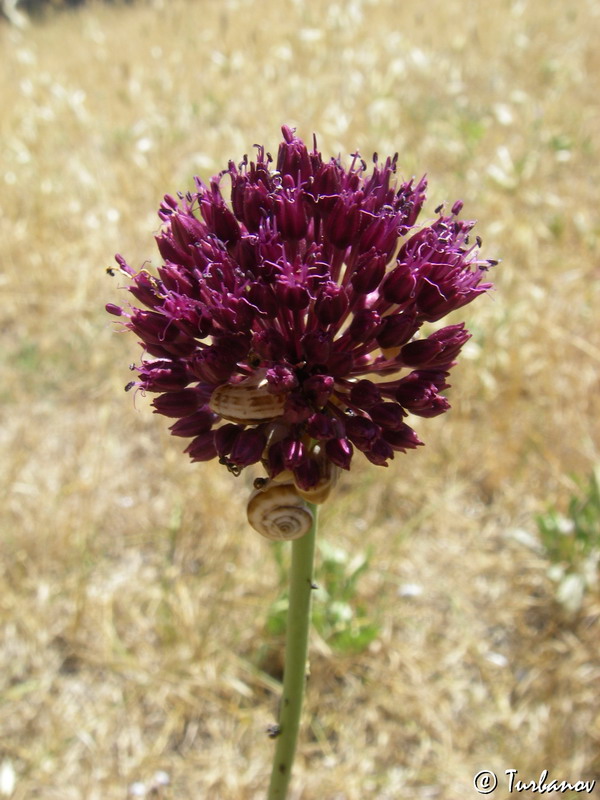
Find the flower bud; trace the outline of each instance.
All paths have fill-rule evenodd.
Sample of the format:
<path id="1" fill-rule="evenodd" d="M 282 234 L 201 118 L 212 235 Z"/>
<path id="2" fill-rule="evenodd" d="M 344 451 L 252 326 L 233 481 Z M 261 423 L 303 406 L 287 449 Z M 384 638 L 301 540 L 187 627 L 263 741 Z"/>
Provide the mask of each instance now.
<path id="1" fill-rule="evenodd" d="M 362 294 L 368 294 L 374 291 L 379 285 L 384 277 L 387 261 L 386 255 L 378 254 L 373 247 L 369 252 L 365 253 L 359 257 L 351 281 L 352 286 L 357 293 Z"/>
<path id="2" fill-rule="evenodd" d="M 193 462 L 198 462 L 207 461 L 215 458 L 217 454 L 214 444 L 212 431 L 206 431 L 195 437 L 184 451 L 188 454 Z"/>
<path id="3" fill-rule="evenodd" d="M 293 200 L 283 195 L 277 196 L 276 213 L 277 227 L 284 238 L 294 241 L 300 240 L 306 235 L 308 224 L 306 213 L 301 198 L 298 196 Z"/>
<path id="4" fill-rule="evenodd" d="M 278 331 L 272 328 L 258 330 L 253 336 L 252 341 L 252 349 L 262 358 L 271 361 L 278 361 L 284 358 L 287 347 L 287 343 L 283 335 Z"/>
<path id="5" fill-rule="evenodd" d="M 376 335 L 376 339 L 379 346 L 385 349 L 401 346 L 410 340 L 418 328 L 415 315 L 405 312 L 401 312 L 397 314 L 392 314 L 383 318 Z"/>
<path id="6" fill-rule="evenodd" d="M 313 458 L 305 458 L 302 463 L 293 470 L 295 482 L 299 489 L 306 491 L 314 487 L 318 484 L 321 477 L 321 471 L 319 463 Z"/>
<path id="7" fill-rule="evenodd" d="M 218 239 L 225 243 L 234 243 L 240 238 L 241 232 L 239 224 L 234 215 L 223 203 L 205 201 L 201 203 L 201 210 L 207 225 L 214 232 Z"/>
<path id="8" fill-rule="evenodd" d="M 401 406 L 397 403 L 391 402 L 382 402 L 372 406 L 369 410 L 369 414 L 374 422 L 382 428 L 393 430 L 400 430 L 404 424 L 405 413 Z"/>
<path id="9" fill-rule="evenodd" d="M 350 398 L 352 403 L 358 407 L 367 409 L 381 401 L 381 390 L 371 381 L 364 378 L 353 385 L 350 391 Z"/>
<path id="10" fill-rule="evenodd" d="M 360 219 L 360 206 L 355 202 L 340 196 L 335 202 L 332 209 L 326 217 L 323 224 L 325 235 L 331 244 L 340 249 L 345 249 L 355 241 L 358 235 L 358 230 Z"/>
<path id="11" fill-rule="evenodd" d="M 373 248 L 383 254 L 386 259 L 391 257 L 396 247 L 396 243 L 398 239 L 398 227 L 396 215 L 392 214 L 384 217 L 378 216 L 374 216 L 362 232 L 359 243 L 359 250 L 363 253 Z"/>
<path id="12" fill-rule="evenodd" d="M 297 186 L 309 180 L 313 172 L 309 155 L 306 147 L 303 141 L 295 136 L 293 130 L 287 126 L 282 127 L 284 139 L 279 148 L 276 169 L 282 176 L 290 175 Z"/>
<path id="13" fill-rule="evenodd" d="M 316 315 L 320 323 L 324 326 L 338 322 L 345 312 L 348 306 L 348 298 L 344 288 L 332 282 L 327 282 L 321 289 L 316 301 L 314 309 Z"/>
<path id="14" fill-rule="evenodd" d="M 465 328 L 463 322 L 440 329 L 427 338 L 432 341 L 435 341 L 441 348 L 440 352 L 430 363 L 439 368 L 441 365 L 445 365 L 451 362 L 456 358 L 466 341 L 470 338 L 470 334 Z"/>
<path id="15" fill-rule="evenodd" d="M 293 391 L 287 396 L 284 408 L 284 419 L 290 423 L 301 423 L 308 419 L 313 412 L 303 394 L 298 391 Z"/>
<path id="16" fill-rule="evenodd" d="M 278 312 L 278 301 L 275 295 L 273 288 L 269 285 L 259 282 L 255 282 L 250 287 L 247 296 L 248 301 L 256 307 L 263 314 L 272 319 L 276 317 Z"/>
<path id="17" fill-rule="evenodd" d="M 447 375 L 446 371 L 424 370 L 412 372 L 407 376 L 399 381 L 395 394 L 395 399 L 408 411 L 413 414 L 424 417 L 433 417 L 446 411 L 450 406 L 446 398 L 438 393 L 448 386 L 445 379 Z"/>
<path id="18" fill-rule="evenodd" d="M 210 430 L 214 421 L 218 418 L 212 412 L 209 407 L 205 405 L 193 414 L 180 419 L 169 428 L 173 435 L 184 437 L 193 437 Z"/>
<path id="19" fill-rule="evenodd" d="M 319 330 L 315 330 L 304 335 L 301 340 L 303 353 L 307 361 L 313 364 L 325 364 L 329 358 L 331 353 L 331 335 L 326 332 Z"/>
<path id="20" fill-rule="evenodd" d="M 416 280 L 409 267 L 405 264 L 399 263 L 386 277 L 382 284 L 381 291 L 382 296 L 388 303 L 397 304 L 403 304 L 411 298 L 414 292 L 416 284 Z"/>
<path id="21" fill-rule="evenodd" d="M 350 325 L 348 331 L 348 335 L 352 342 L 360 342 L 367 341 L 375 332 L 379 327 L 381 320 L 380 315 L 375 311 L 368 309 L 363 309 L 356 312 Z"/>
<path id="22" fill-rule="evenodd" d="M 365 455 L 370 462 L 379 466 L 388 466 L 387 461 L 394 458 L 394 450 L 390 444 L 383 438 L 379 438 L 374 441 L 369 450 L 365 451 Z"/>
<path id="23" fill-rule="evenodd" d="M 282 364 L 278 364 L 266 371 L 266 379 L 269 385 L 269 390 L 274 394 L 282 394 L 290 392 L 297 388 L 298 384 L 298 380 L 295 374 L 291 368 Z"/>
<path id="24" fill-rule="evenodd" d="M 306 423 L 306 432 L 311 438 L 319 440 L 327 440 L 336 436 L 338 426 L 337 421 L 326 413 L 316 412 L 309 417 Z"/>
<path id="25" fill-rule="evenodd" d="M 305 395 L 316 408 L 323 408 L 328 401 L 333 390 L 334 380 L 332 376 L 326 375 L 314 375 L 305 380 L 301 386 Z"/>
<path id="26" fill-rule="evenodd" d="M 296 284 L 285 280 L 279 280 L 275 286 L 275 292 L 278 300 L 283 306 L 292 310 L 300 311 L 306 308 L 310 301 L 310 296 L 306 288 L 300 284 Z"/>
<path id="27" fill-rule="evenodd" d="M 199 393 L 194 389 L 188 388 L 180 391 L 168 392 L 157 397 L 153 401 L 154 413 L 158 413 L 168 417 L 186 417 L 198 410 L 200 403 L 200 398 Z"/>
<path id="28" fill-rule="evenodd" d="M 184 366 L 180 362 L 169 360 L 162 360 L 161 359 L 151 362 L 143 361 L 138 370 L 142 379 L 141 384 L 146 391 L 160 392 L 171 391 L 176 391 L 185 388 L 190 381 Z"/>
<path id="29" fill-rule="evenodd" d="M 382 438 L 389 443 L 394 450 L 398 450 L 404 452 L 408 449 L 413 449 L 423 444 L 414 431 L 409 426 L 405 424 L 398 430 L 393 430 L 385 429 L 382 434 Z"/>
<path id="30" fill-rule="evenodd" d="M 306 457 L 304 444 L 300 441 L 291 437 L 287 437 L 279 442 L 278 444 L 281 448 L 283 465 L 285 469 L 293 469 L 301 465 L 304 461 Z"/>
<path id="31" fill-rule="evenodd" d="M 420 339 L 409 343 L 403 346 L 400 352 L 400 360 L 404 365 L 414 367 L 428 365 L 442 350 L 442 345 L 428 337 L 427 339 Z"/>
<path id="32" fill-rule="evenodd" d="M 325 452 L 327 457 L 332 463 L 345 470 L 349 470 L 353 452 L 352 444 L 345 438 L 340 438 L 327 441 L 325 445 Z"/>
<path id="33" fill-rule="evenodd" d="M 261 428 L 252 428 L 241 431 L 235 440 L 229 456 L 231 461 L 239 467 L 243 468 L 260 460 L 266 445 L 266 436 Z"/>
<path id="34" fill-rule="evenodd" d="M 349 374 L 351 372 L 354 362 L 353 355 L 349 352 L 338 352 L 332 354 L 328 360 L 325 366 L 328 374 L 334 377 L 342 377 Z"/>
<path id="35" fill-rule="evenodd" d="M 346 415 L 344 421 L 347 436 L 357 448 L 366 452 L 381 433 L 381 428 L 368 418 L 360 416 L 351 416 Z"/>
<path id="36" fill-rule="evenodd" d="M 237 438 L 243 429 L 241 426 L 233 423 L 226 423 L 214 431 L 214 443 L 217 454 L 221 457 L 226 456 L 230 453 Z"/>

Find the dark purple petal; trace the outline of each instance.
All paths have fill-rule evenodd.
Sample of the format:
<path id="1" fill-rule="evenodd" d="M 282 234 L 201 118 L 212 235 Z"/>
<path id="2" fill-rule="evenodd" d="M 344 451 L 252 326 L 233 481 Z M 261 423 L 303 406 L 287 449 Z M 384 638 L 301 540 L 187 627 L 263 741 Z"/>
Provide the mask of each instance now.
<path id="1" fill-rule="evenodd" d="M 153 399 L 152 405 L 155 409 L 154 413 L 159 413 L 168 417 L 186 417 L 198 410 L 201 400 L 199 392 L 193 389 L 182 389 L 184 390 L 173 392 L 168 392 Z"/>
<path id="2" fill-rule="evenodd" d="M 363 409 L 367 409 L 381 401 L 381 390 L 371 381 L 366 379 L 362 379 L 352 386 L 350 393 L 350 399 L 353 404 Z"/>
<path id="3" fill-rule="evenodd" d="M 278 364 L 266 371 L 266 379 L 273 394 L 281 394 L 288 393 L 296 389 L 299 384 L 298 379 L 291 368 L 282 364 Z"/>
<path id="4" fill-rule="evenodd" d="M 227 381 L 235 368 L 236 362 L 232 359 L 231 354 L 224 352 L 224 349 L 217 346 L 213 346 L 197 352 L 190 360 L 190 370 L 199 380 L 216 385 Z"/>
<path id="5" fill-rule="evenodd" d="M 316 412 L 310 416 L 306 422 L 306 433 L 312 438 L 319 440 L 327 440 L 335 437 L 338 433 L 338 421 L 326 413 L 320 412 Z"/>
<path id="6" fill-rule="evenodd" d="M 375 311 L 367 309 L 363 309 L 356 312 L 347 332 L 348 336 L 352 342 L 364 342 L 371 338 L 380 326 L 381 320 L 380 315 Z"/>
<path id="7" fill-rule="evenodd" d="M 210 430 L 214 421 L 217 419 L 216 415 L 212 412 L 208 406 L 204 406 L 192 414 L 181 418 L 169 428 L 173 435 L 184 437 L 193 437 Z"/>
<path id="8" fill-rule="evenodd" d="M 317 330 L 308 333 L 303 336 L 301 340 L 302 350 L 307 362 L 314 364 L 324 364 L 328 361 L 331 351 L 331 335 L 325 331 Z"/>
<path id="9" fill-rule="evenodd" d="M 247 296 L 249 302 L 255 306 L 260 312 L 270 318 L 276 318 L 279 306 L 273 287 L 263 283 L 258 282 L 252 284 L 249 288 Z"/>
<path id="10" fill-rule="evenodd" d="M 265 433 L 261 429 L 253 428 L 241 431 L 236 438 L 230 453 L 230 460 L 239 467 L 245 467 L 257 462 L 261 459 L 267 440 Z"/>
<path id="11" fill-rule="evenodd" d="M 409 426 L 405 424 L 398 430 L 384 430 L 381 437 L 390 444 L 394 450 L 398 450 L 403 452 L 409 449 L 413 449 L 423 444 L 414 431 Z"/>
<path id="12" fill-rule="evenodd" d="M 283 196 L 277 197 L 276 212 L 276 217 L 278 228 L 282 236 L 291 241 L 295 241 L 303 238 L 307 232 L 308 222 L 305 210 L 303 204 L 299 198 L 293 200 Z"/>
<path id="13" fill-rule="evenodd" d="M 305 309 L 309 305 L 310 297 L 308 290 L 302 285 L 286 281 L 278 281 L 275 287 L 275 292 L 277 299 L 285 308 L 298 311 Z"/>
<path id="14" fill-rule="evenodd" d="M 320 409 L 325 406 L 332 394 L 334 385 L 334 377 L 327 375 L 314 375 L 303 382 L 302 389 L 304 394 L 313 406 Z"/>
<path id="15" fill-rule="evenodd" d="M 321 477 L 321 471 L 319 463 L 313 458 L 306 458 L 302 463 L 293 470 L 295 482 L 300 489 L 307 491 L 314 487 L 318 484 Z"/>
<path id="16" fill-rule="evenodd" d="M 377 331 L 376 338 L 378 344 L 383 348 L 389 348 L 398 347 L 409 341 L 415 333 L 419 326 L 415 315 L 404 312 L 384 317 Z"/>
<path id="17" fill-rule="evenodd" d="M 357 263 L 351 279 L 352 286 L 357 293 L 363 294 L 367 294 L 375 290 L 381 282 L 385 273 L 387 261 L 387 256 L 383 254 L 379 254 L 373 247 L 372 250 L 360 256 Z"/>
<path id="18" fill-rule="evenodd" d="M 186 370 L 185 365 L 178 361 L 161 359 L 151 362 L 143 361 L 138 369 L 141 379 L 140 383 L 145 390 L 155 392 L 176 391 L 185 388 L 190 382 L 190 378 Z"/>
<path id="19" fill-rule="evenodd" d="M 328 373 L 334 377 L 342 377 L 347 375 L 351 372 L 354 362 L 352 354 L 348 352 L 338 352 L 332 354 L 325 366 Z"/>
<path id="20" fill-rule="evenodd" d="M 221 457 L 228 455 L 231 451 L 237 438 L 243 430 L 241 426 L 233 423 L 226 423 L 214 431 L 214 443 L 217 454 Z"/>
<path id="21" fill-rule="evenodd" d="M 286 352 L 288 344 L 285 337 L 278 331 L 272 328 L 258 330 L 253 336 L 252 341 L 252 349 L 262 358 L 269 361 L 277 361 L 282 360 Z"/>
<path id="22" fill-rule="evenodd" d="M 193 462 L 198 462 L 207 461 L 215 458 L 217 454 L 214 444 L 212 431 L 203 432 L 193 440 L 184 451 L 188 454 Z"/>
<path id="23" fill-rule="evenodd" d="M 287 437 L 278 443 L 281 449 L 283 465 L 285 469 L 293 469 L 301 465 L 306 460 L 306 448 L 302 442 L 291 437 Z"/>
<path id="24" fill-rule="evenodd" d="M 405 264 L 401 263 L 386 276 L 381 288 L 381 292 L 384 299 L 388 302 L 394 304 L 403 304 L 409 300 L 413 295 L 416 284 L 416 280 L 409 267 Z"/>
<path id="25" fill-rule="evenodd" d="M 344 289 L 333 282 L 327 282 L 322 288 L 316 301 L 314 311 L 321 324 L 325 326 L 339 321 L 348 307 L 348 299 Z"/>
<path id="26" fill-rule="evenodd" d="M 328 459 L 334 464 L 343 469 L 349 470 L 353 452 L 352 444 L 345 438 L 340 438 L 327 441 L 325 445 L 325 452 Z"/>
<path id="27" fill-rule="evenodd" d="M 390 430 L 400 430 L 404 424 L 405 413 L 402 408 L 398 403 L 390 402 L 383 402 L 372 406 L 369 410 L 369 415 L 374 422 L 382 428 Z"/>
<path id="28" fill-rule="evenodd" d="M 284 139 L 279 148 L 276 170 L 282 175 L 290 175 L 296 185 L 300 185 L 308 181 L 313 172 L 311 161 L 306 147 L 303 141 L 295 136 L 293 130 L 287 126 L 282 127 Z"/>
<path id="29" fill-rule="evenodd" d="M 395 394 L 395 399 L 406 409 L 411 413 L 424 417 L 432 417 L 442 413 L 450 407 L 446 398 L 439 393 L 448 386 L 446 381 L 447 371 L 422 370 L 414 371 L 399 381 Z"/>
<path id="30" fill-rule="evenodd" d="M 344 422 L 347 435 L 351 442 L 359 449 L 365 451 L 369 449 L 373 443 L 381 434 L 381 428 L 371 420 L 361 416 L 350 416 L 346 415 Z"/>
<path id="31" fill-rule="evenodd" d="M 442 344 L 430 338 L 410 342 L 403 347 L 400 353 L 400 358 L 403 364 L 407 366 L 423 366 L 429 364 L 438 355 L 442 352 L 443 348 Z"/>
<path id="32" fill-rule="evenodd" d="M 369 450 L 365 452 L 367 459 L 376 465 L 383 466 L 388 466 L 387 461 L 394 458 L 394 448 L 383 438 L 379 438 L 373 442 Z"/>
<path id="33" fill-rule="evenodd" d="M 463 322 L 455 325 L 447 326 L 437 331 L 429 337 L 429 340 L 434 341 L 441 346 L 441 350 L 432 363 L 437 367 L 453 361 L 459 353 L 466 341 L 470 338 L 470 334 L 465 328 Z"/>
<path id="34" fill-rule="evenodd" d="M 284 408 L 284 419 L 289 423 L 295 424 L 304 422 L 312 415 L 313 411 L 307 399 L 301 391 L 293 391 L 288 396 Z"/>
<path id="35" fill-rule="evenodd" d="M 208 226 L 221 241 L 227 243 L 234 243 L 239 239 L 241 232 L 239 224 L 231 210 L 221 203 L 210 203 L 206 202 L 202 204 L 202 212 Z"/>
<path id="36" fill-rule="evenodd" d="M 376 216 L 372 217 L 362 232 L 358 245 L 360 252 L 364 253 L 373 248 L 384 255 L 387 260 L 393 255 L 398 238 L 398 223 L 395 215 L 391 214 L 387 216 Z"/>
<path id="37" fill-rule="evenodd" d="M 325 235 L 331 244 L 340 249 L 345 249 L 358 238 L 358 229 L 360 218 L 360 206 L 353 201 L 338 197 L 326 218 L 323 225 Z"/>

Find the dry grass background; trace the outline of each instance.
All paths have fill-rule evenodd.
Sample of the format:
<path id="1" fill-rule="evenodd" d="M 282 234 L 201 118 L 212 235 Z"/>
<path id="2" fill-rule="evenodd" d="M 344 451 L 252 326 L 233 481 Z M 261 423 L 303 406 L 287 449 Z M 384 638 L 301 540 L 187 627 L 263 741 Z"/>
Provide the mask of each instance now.
<path id="1" fill-rule="evenodd" d="M 506 768 L 534 780 L 545 767 L 558 779 L 600 778 L 600 602 L 591 595 L 573 619 L 559 612 L 543 558 L 514 531 L 535 532 L 534 515 L 552 502 L 563 508 L 574 487 L 572 473 L 586 474 L 600 459 L 599 331 L 598 102 L 600 11 L 594 0 L 494 0 L 478 3 L 371 0 L 285 2 L 173 0 L 122 7 L 90 4 L 77 12 L 53 15 L 23 31 L 0 26 L 1 419 L 0 604 L 0 793 L 18 800 L 121 800 L 148 787 L 158 769 L 170 776 L 161 798 L 262 798 L 273 748 L 264 731 L 277 712 L 277 670 L 256 658 L 263 644 L 279 645 L 264 632 L 267 610 L 282 588 L 269 544 L 248 530 L 243 512 L 249 478 L 235 479 L 213 465 L 191 465 L 144 401 L 122 393 L 138 351 L 132 335 L 118 335 L 102 307 L 125 297 L 105 270 L 118 250 L 134 265 L 155 257 L 156 210 L 163 194 L 190 187 L 192 174 L 210 175 L 260 142 L 275 152 L 281 123 L 295 124 L 305 138 L 317 131 L 323 155 L 399 151 L 402 175 L 430 175 L 430 207 L 462 197 L 466 216 L 477 216 L 487 257 L 504 259 L 494 276 L 497 290 L 463 311 L 475 335 L 454 375 L 453 410 L 442 418 L 418 421 L 427 446 L 395 461 L 388 471 L 365 464 L 353 471 L 323 514 L 323 536 L 353 555 L 372 547 L 371 568 L 358 584 L 357 600 L 382 627 L 378 638 L 364 652 L 339 654 L 315 634 L 305 720 L 292 796 L 296 800 L 341 800 L 476 797 L 471 778 L 484 767 L 501 775 L 495 798 L 507 797 Z"/>

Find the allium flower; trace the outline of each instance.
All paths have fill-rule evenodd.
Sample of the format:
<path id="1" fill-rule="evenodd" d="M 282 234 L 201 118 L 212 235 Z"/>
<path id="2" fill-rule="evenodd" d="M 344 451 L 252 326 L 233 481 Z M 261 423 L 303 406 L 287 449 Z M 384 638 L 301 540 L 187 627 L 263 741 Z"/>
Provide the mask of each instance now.
<path id="1" fill-rule="evenodd" d="M 432 223 L 416 227 L 426 191 L 426 179 L 395 183 L 397 155 L 382 162 L 374 154 L 372 172 L 357 153 L 346 170 L 338 158 L 324 161 L 314 145 L 312 151 L 285 126 L 276 164 L 262 146 L 257 148 L 255 160 L 230 165 L 207 185 L 196 178 L 196 191 L 176 198 L 167 195 L 158 213 L 164 225 L 156 239 L 163 262 L 158 277 L 130 267 L 121 256 L 115 257 L 122 271 L 134 280 L 127 289 L 144 308 L 107 305 L 107 311 L 125 319 L 125 326 L 137 334 L 147 355 L 136 368 L 139 378 L 127 386 L 158 394 L 153 403 L 155 412 L 174 419 L 172 434 L 192 440 L 185 449 L 194 462 L 217 458 L 234 473 L 261 461 L 269 478 L 285 475 L 310 498 L 337 468 L 349 470 L 356 449 L 375 465 L 386 466 L 393 456 L 422 444 L 407 420 L 407 414 L 433 418 L 449 408 L 444 392 L 449 372 L 469 334 L 461 322 L 418 336 L 424 323 L 434 322 L 469 302 L 491 286 L 481 280 L 490 262 L 478 260 L 479 239 L 468 244 L 473 222 L 458 219 L 463 203 L 456 201 L 448 215 L 440 206 Z M 227 186 L 230 204 L 223 198 Z"/>

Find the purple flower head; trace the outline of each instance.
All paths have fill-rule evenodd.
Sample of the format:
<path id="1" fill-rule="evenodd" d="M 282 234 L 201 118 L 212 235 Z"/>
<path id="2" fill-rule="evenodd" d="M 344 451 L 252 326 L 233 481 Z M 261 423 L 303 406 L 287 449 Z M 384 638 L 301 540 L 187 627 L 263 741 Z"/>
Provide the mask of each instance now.
<path id="1" fill-rule="evenodd" d="M 416 225 L 425 199 L 426 180 L 399 182 L 396 178 L 396 156 L 381 162 L 375 154 L 371 171 L 357 153 L 346 168 L 338 158 L 324 161 L 315 144 L 312 151 L 285 125 L 276 161 L 260 146 L 252 162 L 247 156 L 212 179 L 208 186 L 196 178 L 196 191 L 175 198 L 167 195 L 158 213 L 164 225 L 156 240 L 163 263 L 156 278 L 144 269 L 136 272 L 118 255 L 119 268 L 133 282 L 126 288 L 144 308 L 107 306 L 138 338 L 147 356 L 137 368 L 138 380 L 130 385 L 155 394 L 154 411 L 173 419 L 172 435 L 190 438 L 186 451 L 195 462 L 216 458 L 234 473 L 260 461 L 270 479 L 285 473 L 305 493 L 336 469 L 349 469 L 356 450 L 376 465 L 386 466 L 395 454 L 422 444 L 408 423 L 408 414 L 432 418 L 450 407 L 441 392 L 448 387 L 446 378 L 469 334 L 461 323 L 427 330 L 427 325 L 472 301 L 492 286 L 482 279 L 491 262 L 478 259 L 479 238 L 469 244 L 473 222 L 458 219 L 463 203 L 456 201 L 447 215 L 440 206 L 433 221 Z"/>

